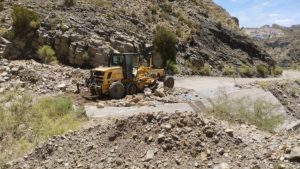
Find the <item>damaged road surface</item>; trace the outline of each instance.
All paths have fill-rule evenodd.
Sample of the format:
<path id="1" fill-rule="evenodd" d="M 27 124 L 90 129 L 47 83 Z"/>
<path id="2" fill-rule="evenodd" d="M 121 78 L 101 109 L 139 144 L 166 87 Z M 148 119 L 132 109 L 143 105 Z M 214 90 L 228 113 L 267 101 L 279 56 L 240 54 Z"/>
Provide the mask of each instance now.
<path id="1" fill-rule="evenodd" d="M 270 81 L 290 80 L 300 77 L 300 73 L 293 71 L 285 71 L 282 77 L 265 79 L 255 78 L 235 78 L 237 79 L 221 77 L 182 77 L 176 79 L 174 93 L 170 93 L 171 95 L 164 93 L 163 97 L 149 96 L 145 96 L 146 98 L 146 104 L 138 105 L 140 104 L 131 103 L 130 99 L 136 100 L 133 98 L 125 98 L 118 104 L 100 103 L 102 106 L 92 105 L 85 105 L 86 112 L 88 117 L 92 118 L 115 117 L 123 117 L 130 116 L 141 113 L 156 113 L 161 112 L 170 113 L 174 113 L 178 111 L 183 112 L 201 112 L 212 107 L 217 98 L 217 97 L 221 90 L 225 91 L 231 99 L 235 99 L 249 97 L 249 99 L 254 100 L 261 99 L 266 100 L 271 103 L 278 106 L 277 112 L 274 113 L 277 114 L 283 115 L 286 119 L 282 126 L 280 126 L 278 130 L 288 130 L 292 129 L 299 124 L 299 120 L 289 117 L 286 112 L 285 108 L 277 98 L 270 92 L 262 89 L 258 86 L 251 85 L 261 81 L 266 82 Z M 169 97 L 175 97 L 176 102 L 168 102 Z M 159 100 L 161 101 L 151 103 L 151 97 L 154 100 Z M 118 102 L 117 99 L 111 102 Z"/>

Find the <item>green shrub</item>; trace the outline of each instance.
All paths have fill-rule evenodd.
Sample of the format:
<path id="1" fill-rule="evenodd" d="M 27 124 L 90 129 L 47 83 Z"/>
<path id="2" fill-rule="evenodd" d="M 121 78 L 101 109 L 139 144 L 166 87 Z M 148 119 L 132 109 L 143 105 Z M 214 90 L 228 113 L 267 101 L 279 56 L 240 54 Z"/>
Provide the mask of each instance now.
<path id="1" fill-rule="evenodd" d="M 176 53 L 177 53 L 176 49 L 176 45 L 177 41 L 176 36 L 173 32 L 170 31 L 166 28 L 158 26 L 156 30 L 155 36 L 153 42 L 154 51 L 160 54 L 162 57 L 164 65 L 166 65 L 168 60 L 170 60 L 176 63 Z"/>
<path id="2" fill-rule="evenodd" d="M 64 5 L 68 7 L 71 7 L 75 5 L 76 3 L 76 1 L 74 0 L 64 0 Z"/>
<path id="3" fill-rule="evenodd" d="M 251 99 L 247 97 L 236 99 L 230 99 L 228 95 L 222 90 L 215 102 L 212 109 L 208 111 L 211 114 L 217 118 L 228 121 L 232 123 L 239 121 L 243 121 L 249 123 L 258 127 L 258 129 L 266 131 L 273 132 L 278 126 L 284 122 L 284 116 L 276 114 L 279 105 L 274 104 L 262 99 Z"/>
<path id="4" fill-rule="evenodd" d="M 171 61 L 173 60 L 168 60 L 167 63 L 167 70 L 173 71 L 171 72 L 177 74 L 179 72 L 178 67 L 176 63 L 177 62 Z"/>
<path id="5" fill-rule="evenodd" d="M 283 71 L 283 70 L 280 66 L 276 65 L 273 70 L 273 74 L 276 76 L 282 75 Z"/>
<path id="6" fill-rule="evenodd" d="M 267 66 L 263 64 L 260 64 L 256 66 L 256 69 L 259 77 L 267 77 L 269 75 L 269 71 Z"/>
<path id="7" fill-rule="evenodd" d="M 43 63 L 49 63 L 56 62 L 57 60 L 56 55 L 55 57 L 55 52 L 50 46 L 46 45 L 43 46 L 39 48 L 37 54 L 38 52 L 39 57 Z"/>
<path id="8" fill-rule="evenodd" d="M 254 71 L 253 70 L 250 66 L 246 65 L 243 64 L 239 69 L 239 72 L 242 77 L 252 77 L 254 75 Z"/>
<path id="9" fill-rule="evenodd" d="M 13 9 L 12 13 L 13 25 L 13 31 L 16 37 L 17 36 L 24 36 L 28 33 L 32 31 L 34 31 L 39 28 L 40 24 L 39 20 L 39 16 L 34 12 L 24 7 L 16 6 L 14 6 Z"/>
<path id="10" fill-rule="evenodd" d="M 200 68 L 199 73 L 202 75 L 206 76 L 210 76 L 211 74 L 211 68 L 209 64 L 205 63 L 203 67 Z"/>
<path id="11" fill-rule="evenodd" d="M 235 74 L 236 72 L 234 68 L 227 65 L 225 65 L 223 69 L 223 75 L 227 76 L 231 76 Z"/>
<path id="12" fill-rule="evenodd" d="M 67 97 L 48 97 L 33 99 L 29 94 L 22 95 L 16 91 L 11 91 L 0 95 L 0 134 L 1 138 L 7 138 L 5 139 L 0 139 L 0 145 L 7 145 L 5 146 L 0 146 L 0 168 L 3 168 L 5 162 L 18 158 L 38 144 L 50 137 L 54 135 L 60 135 L 70 130 L 78 129 L 85 120 L 82 116 L 83 110 L 82 108 L 75 108 L 71 99 Z"/>

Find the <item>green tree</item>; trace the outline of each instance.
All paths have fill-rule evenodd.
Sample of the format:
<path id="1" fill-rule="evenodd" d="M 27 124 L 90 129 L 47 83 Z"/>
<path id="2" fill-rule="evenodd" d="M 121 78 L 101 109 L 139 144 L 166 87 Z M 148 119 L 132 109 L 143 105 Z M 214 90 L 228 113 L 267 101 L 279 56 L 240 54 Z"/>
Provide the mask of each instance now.
<path id="1" fill-rule="evenodd" d="M 28 9 L 24 7 L 18 6 L 14 6 L 13 9 L 12 13 L 13 25 L 13 29 L 15 36 L 24 36 L 28 33 L 39 28 L 40 24 L 39 19 L 39 17 L 35 12 Z"/>
<path id="2" fill-rule="evenodd" d="M 176 45 L 177 41 L 176 36 L 173 32 L 169 31 L 168 29 L 164 27 L 158 26 L 156 30 L 155 36 L 153 42 L 154 52 L 155 52 L 159 53 L 162 57 L 163 61 L 163 63 L 166 67 L 166 65 L 169 60 L 175 62 L 176 64 L 176 52 L 177 54 Z"/>

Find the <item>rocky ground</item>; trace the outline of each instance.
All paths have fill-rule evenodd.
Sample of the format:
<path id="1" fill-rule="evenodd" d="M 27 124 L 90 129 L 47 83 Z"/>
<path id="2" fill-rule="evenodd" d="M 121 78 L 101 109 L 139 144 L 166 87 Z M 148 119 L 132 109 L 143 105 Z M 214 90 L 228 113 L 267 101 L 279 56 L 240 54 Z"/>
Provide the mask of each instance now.
<path id="1" fill-rule="evenodd" d="M 280 102 L 284 105 L 288 114 L 292 117 L 296 119 L 300 119 L 300 100 L 299 102 L 300 94 L 300 88 L 299 90 L 300 85 L 300 81 L 298 80 L 294 80 L 292 81 L 286 81 L 276 82 L 270 83 L 267 87 L 267 89 L 271 91 L 273 95 L 277 97 Z"/>
<path id="2" fill-rule="evenodd" d="M 253 126 L 245 124 L 230 127 L 223 122 L 210 119 L 198 113 L 179 112 L 171 115 L 162 113 L 152 114 L 144 114 L 132 117 L 122 120 L 117 120 L 114 124 L 107 126 L 100 125 L 76 132 L 71 132 L 61 136 L 56 136 L 51 138 L 45 143 L 38 146 L 24 157 L 8 164 L 8 168 L 104 168 L 209 168 L 218 169 L 241 168 L 299 168 L 300 166 L 296 161 L 300 158 L 297 145 L 298 137 L 290 137 L 286 136 L 282 137 L 265 133 L 259 131 Z"/>
<path id="3" fill-rule="evenodd" d="M 179 112 L 172 115 L 163 113 L 132 116 L 127 119 L 118 119 L 116 123 L 112 123 L 116 118 L 108 120 L 102 119 L 100 125 L 96 120 L 87 125 L 92 127 L 60 136 L 53 137 L 22 158 L 8 164 L 9 168 L 58 168 L 62 167 L 69 168 L 212 168 L 216 169 L 221 168 L 300 168 L 297 162 L 300 158 L 298 145 L 299 139 L 297 132 L 271 134 L 257 130 L 255 126 L 242 123 L 230 125 L 223 121 L 215 120 L 204 114 L 200 113 Z M 156 91 L 146 89 L 143 93 L 133 96 L 128 96 L 120 100 L 111 100 L 105 97 L 94 100 L 83 96 L 88 96 L 88 91 L 81 86 L 81 93 L 77 95 L 76 83 L 83 84 L 84 77 L 88 77 L 89 71 L 60 65 L 45 65 L 32 60 L 22 61 L 9 61 L 1 58 L 0 63 L 0 87 L 2 92 L 15 89 L 26 92 L 30 92 L 38 96 L 49 95 L 68 95 L 74 98 L 77 104 L 95 104 L 100 108 L 107 106 L 123 107 L 138 106 L 149 106 L 167 103 L 176 103 L 189 102 L 192 96 L 196 98 L 199 97 L 195 91 L 182 88 L 165 89 L 160 85 Z M 289 115 L 299 119 L 299 83 L 296 79 L 291 81 L 269 82 L 267 87 L 283 104 L 288 111 Z"/>

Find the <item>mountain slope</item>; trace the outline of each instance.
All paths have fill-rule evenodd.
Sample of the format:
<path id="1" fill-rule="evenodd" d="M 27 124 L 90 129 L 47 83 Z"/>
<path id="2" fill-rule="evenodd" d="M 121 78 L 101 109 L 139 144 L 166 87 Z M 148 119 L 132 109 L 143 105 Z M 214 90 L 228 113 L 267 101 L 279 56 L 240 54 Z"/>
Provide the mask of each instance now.
<path id="1" fill-rule="evenodd" d="M 21 5 L 25 6 L 38 13 L 41 21 L 41 26 L 37 32 L 27 36 L 27 40 L 13 39 L 9 39 L 13 42 L 14 50 L 7 51 L 5 55 L 9 58 L 14 59 L 35 57 L 37 48 L 42 45 L 47 44 L 53 47 L 61 62 L 75 66 L 90 66 L 94 67 L 100 64 L 104 65 L 107 61 L 106 55 L 112 50 L 122 52 L 131 52 L 142 49 L 143 44 L 151 44 L 157 25 L 164 26 L 176 33 L 178 37 L 178 54 L 179 72 L 186 74 L 194 73 L 199 74 L 197 70 L 207 63 L 211 66 L 215 74 L 219 74 L 226 63 L 227 64 L 236 67 L 246 64 L 250 66 L 259 63 L 265 63 L 271 65 L 275 64 L 271 57 L 258 46 L 253 43 L 252 40 L 241 34 L 238 28 L 238 20 L 230 15 L 223 9 L 210 0 L 176 1 L 155 1 L 139 0 L 129 2 L 125 0 L 116 0 L 112 1 L 96 0 L 78 1 L 75 6 L 68 8 L 53 0 L 41 3 L 37 1 L 32 0 L 30 1 L 18 1 Z M 11 24 L 11 18 L 10 13 L 12 4 L 5 3 L 5 10 L 0 13 L 4 20 L 3 28 L 8 28 Z"/>
<path id="2" fill-rule="evenodd" d="M 299 24 L 297 27 L 297 25 L 289 27 L 285 27 L 277 25 L 272 25 L 274 26 L 266 26 L 259 28 L 249 28 L 245 29 L 246 34 L 247 34 L 251 37 L 256 40 L 263 45 L 263 46 L 271 56 L 283 66 L 288 66 L 292 63 L 295 62 L 300 62 L 300 52 L 299 48 L 300 44 L 300 31 Z"/>

